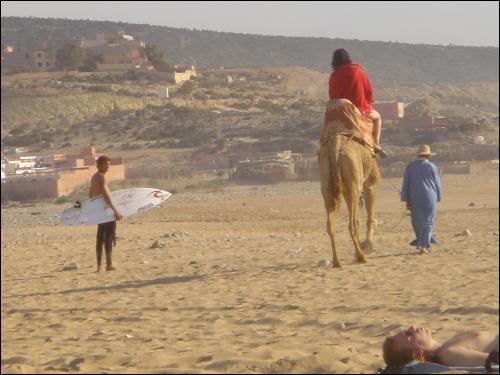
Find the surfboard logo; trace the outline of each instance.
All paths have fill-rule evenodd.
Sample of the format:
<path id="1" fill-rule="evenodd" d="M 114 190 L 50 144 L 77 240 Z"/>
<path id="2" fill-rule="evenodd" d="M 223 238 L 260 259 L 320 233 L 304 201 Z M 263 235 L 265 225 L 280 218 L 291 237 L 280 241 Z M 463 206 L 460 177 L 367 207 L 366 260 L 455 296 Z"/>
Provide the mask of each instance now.
<path id="1" fill-rule="evenodd" d="M 142 207 L 138 208 L 137 212 L 141 212 L 145 210 L 154 206 L 153 203 L 149 203 L 149 204 Z"/>
<path id="2" fill-rule="evenodd" d="M 147 195 L 153 195 L 153 197 L 158 198 L 162 198 L 164 196 L 162 191 L 158 190 L 156 190 L 152 192 Z"/>

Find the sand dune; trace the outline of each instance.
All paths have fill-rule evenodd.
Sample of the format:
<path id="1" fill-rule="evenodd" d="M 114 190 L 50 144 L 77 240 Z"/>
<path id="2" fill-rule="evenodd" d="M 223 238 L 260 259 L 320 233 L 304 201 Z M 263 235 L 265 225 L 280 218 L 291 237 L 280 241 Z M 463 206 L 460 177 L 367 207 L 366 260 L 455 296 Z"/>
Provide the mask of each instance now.
<path id="1" fill-rule="evenodd" d="M 95 227 L 64 227 L 53 224 L 53 214 L 65 207 L 47 205 L 25 208 L 2 209 L 2 331 L 2 373 L 93 373 L 97 372 L 134 373 L 372 373 L 382 365 L 381 348 L 384 337 L 414 322 L 429 327 L 437 338 L 445 339 L 464 329 L 498 329 L 498 173 L 472 176 L 443 176 L 443 202 L 439 205 L 435 234 L 440 243 L 431 256 L 419 256 L 406 244 L 412 237 L 409 220 L 393 186 L 384 180 L 379 189 L 377 209 L 380 226 L 375 236 L 375 249 L 366 265 L 354 264 L 354 251 L 347 232 L 346 209 L 342 209 L 338 219 L 338 241 L 343 268 L 335 271 L 318 264 L 331 256 L 318 182 L 287 183 L 264 186 L 235 186 L 220 191 L 178 194 L 164 207 L 119 223 L 117 247 L 114 252 L 116 272 L 95 274 Z M 61 271 L 69 263 L 77 264 L 78 270 Z M 31 211 L 42 212 L 35 223 Z M 161 247 L 150 249 L 151 244 L 158 239 Z M 473 236 L 461 235 L 467 227 Z M 399 187 L 401 181 L 393 178 L 392 183 Z"/>

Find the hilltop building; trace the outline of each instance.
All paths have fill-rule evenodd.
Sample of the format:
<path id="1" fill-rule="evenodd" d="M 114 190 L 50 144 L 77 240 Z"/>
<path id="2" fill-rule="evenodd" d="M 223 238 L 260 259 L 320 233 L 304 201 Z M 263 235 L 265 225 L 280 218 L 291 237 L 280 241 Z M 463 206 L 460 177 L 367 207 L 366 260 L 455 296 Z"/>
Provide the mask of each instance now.
<path id="1" fill-rule="evenodd" d="M 69 40 L 53 42 L 45 42 L 35 48 L 23 50 L 12 46 L 7 46 L 2 50 L 1 61 L 1 69 L 4 70 L 23 69 L 29 71 L 49 71 L 58 70 L 56 55 L 58 50 L 65 45 L 72 44 L 80 45 L 79 41 Z"/>
<path id="2" fill-rule="evenodd" d="M 5 46 L 2 51 L 1 58 L 1 71 L 10 71 L 14 70 L 23 71 L 56 71 L 61 69 L 57 62 L 57 52 L 63 47 L 69 44 L 73 44 L 82 49 L 84 56 L 84 64 L 88 67 L 95 67 L 96 71 L 102 72 L 140 70 L 150 71 L 155 69 L 148 61 L 145 51 L 146 44 L 142 41 L 136 41 L 133 36 L 121 32 L 97 33 L 95 39 L 63 40 L 55 42 L 47 42 L 35 48 L 27 49 L 22 49 L 11 46 Z M 184 66 L 174 65 L 172 71 L 161 73 L 163 78 L 167 74 L 167 79 L 179 85 L 198 75 L 194 65 Z"/>
<path id="3" fill-rule="evenodd" d="M 280 180 L 286 180 L 295 179 L 297 176 L 294 171 L 295 162 L 300 161 L 302 155 L 293 153 L 289 150 L 284 151 L 271 153 L 260 153 L 254 159 L 240 160 L 237 164 L 232 178 L 238 179 L 261 180 L 271 181 Z"/>
<path id="4" fill-rule="evenodd" d="M 146 68 L 147 63 L 147 59 L 144 53 L 145 43 L 141 41 L 136 41 L 133 37 L 122 32 L 115 33 L 103 33 L 97 34 L 95 40 L 66 40 L 46 42 L 35 48 L 25 49 L 16 48 L 12 46 L 7 46 L 2 50 L 1 63 L 2 70 L 24 69 L 30 71 L 54 71 L 60 69 L 57 63 L 57 51 L 70 43 L 83 49 L 86 62 L 88 63 L 96 61 L 96 67 L 97 71 L 116 71 L 142 68 Z"/>
<path id="5" fill-rule="evenodd" d="M 195 67 L 194 65 L 188 66 L 183 66 L 175 65 L 174 67 L 175 71 L 171 73 L 172 75 L 171 80 L 178 84 L 182 83 L 189 80 L 193 77 L 196 77 L 196 72 Z"/>
<path id="6" fill-rule="evenodd" d="M 85 51 L 87 61 L 97 60 L 96 71 L 124 71 L 142 68 L 145 68 L 147 64 L 147 59 L 144 52 L 145 43 L 141 41 L 135 41 L 132 36 L 120 32 L 118 33 L 101 33 L 96 35 L 96 39 L 92 40 L 82 40 L 82 47 Z"/>

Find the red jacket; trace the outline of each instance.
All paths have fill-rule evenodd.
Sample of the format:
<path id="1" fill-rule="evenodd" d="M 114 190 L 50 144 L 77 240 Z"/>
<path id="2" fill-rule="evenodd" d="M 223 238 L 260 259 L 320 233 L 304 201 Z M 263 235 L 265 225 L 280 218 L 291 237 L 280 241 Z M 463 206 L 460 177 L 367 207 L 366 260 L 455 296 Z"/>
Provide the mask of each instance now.
<path id="1" fill-rule="evenodd" d="M 331 74 L 329 81 L 329 95 L 330 99 L 348 99 L 363 113 L 368 113 L 373 109 L 372 104 L 372 95 L 373 93 L 371 84 L 367 77 L 363 71 L 361 65 L 357 64 L 343 64 Z"/>

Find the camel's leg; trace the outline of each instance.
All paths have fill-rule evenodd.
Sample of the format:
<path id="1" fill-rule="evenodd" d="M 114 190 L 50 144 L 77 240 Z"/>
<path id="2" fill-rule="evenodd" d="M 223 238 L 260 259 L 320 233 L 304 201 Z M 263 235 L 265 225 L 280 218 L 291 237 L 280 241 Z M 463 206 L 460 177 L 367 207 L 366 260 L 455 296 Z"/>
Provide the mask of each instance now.
<path id="1" fill-rule="evenodd" d="M 331 207 L 327 208 L 327 231 L 330 237 L 332 250 L 332 268 L 341 268 L 341 264 L 339 259 L 337 253 L 335 245 L 335 233 L 336 229 L 335 218 L 335 208 Z"/>
<path id="2" fill-rule="evenodd" d="M 340 269 L 341 265 L 336 252 L 335 241 L 335 213 L 340 206 L 340 186 L 335 186 L 335 183 L 339 184 L 339 178 L 333 178 L 332 175 L 337 175 L 334 163 L 336 159 L 335 152 L 336 143 L 329 140 L 329 144 L 320 146 L 319 159 L 321 190 L 325 205 L 327 216 L 327 231 L 330 237 L 333 256 L 332 261 L 332 267 Z"/>
<path id="3" fill-rule="evenodd" d="M 367 187 L 365 186 L 364 190 L 365 198 L 365 202 L 367 215 L 367 219 L 366 226 L 367 224 L 366 239 L 361 244 L 362 249 L 367 253 L 373 252 L 373 235 L 377 225 L 377 222 L 375 216 L 374 207 L 374 203 L 375 198 L 374 193 L 374 187 L 372 186 Z"/>
<path id="4" fill-rule="evenodd" d="M 359 202 L 360 190 L 355 182 L 351 182 L 349 186 L 347 186 L 344 192 L 344 196 L 349 212 L 349 231 L 355 248 L 357 259 L 359 263 L 366 263 L 367 259 L 365 254 L 361 247 L 359 240 L 359 221 L 358 216 Z"/>
<path id="5" fill-rule="evenodd" d="M 373 251 L 373 234 L 376 229 L 377 225 L 375 214 L 375 190 L 377 185 L 379 181 L 378 174 L 375 170 L 365 182 L 363 188 L 365 199 L 365 203 L 367 215 L 367 223 L 366 240 L 361 244 L 363 249 L 367 252 Z"/>

